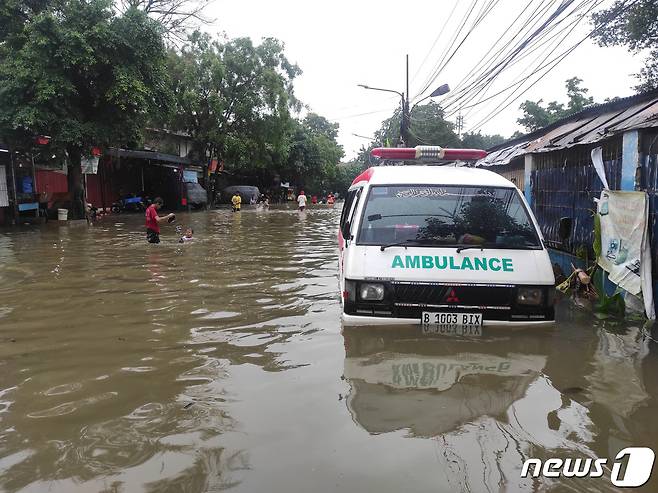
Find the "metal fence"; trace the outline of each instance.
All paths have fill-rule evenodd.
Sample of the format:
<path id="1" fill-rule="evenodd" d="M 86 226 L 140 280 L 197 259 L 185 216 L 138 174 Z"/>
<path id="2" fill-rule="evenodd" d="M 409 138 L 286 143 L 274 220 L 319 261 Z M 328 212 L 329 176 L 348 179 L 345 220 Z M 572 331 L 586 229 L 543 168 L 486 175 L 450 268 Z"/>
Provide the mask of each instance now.
<path id="1" fill-rule="evenodd" d="M 582 246 L 591 251 L 593 240 L 593 214 L 596 208 L 594 198 L 599 198 L 603 185 L 592 164 L 590 154 L 592 146 L 577 146 L 573 148 L 536 155 L 535 168 L 531 175 L 531 183 L 533 208 L 546 242 L 549 247 L 566 251 L 575 254 Z M 611 190 L 619 189 L 621 178 L 621 158 L 622 152 L 621 139 L 612 139 L 603 145 L 604 162 L 607 180 Z M 558 233 L 560 219 L 564 217 L 571 218 L 573 227 L 571 237 L 566 244 L 562 243 Z"/>

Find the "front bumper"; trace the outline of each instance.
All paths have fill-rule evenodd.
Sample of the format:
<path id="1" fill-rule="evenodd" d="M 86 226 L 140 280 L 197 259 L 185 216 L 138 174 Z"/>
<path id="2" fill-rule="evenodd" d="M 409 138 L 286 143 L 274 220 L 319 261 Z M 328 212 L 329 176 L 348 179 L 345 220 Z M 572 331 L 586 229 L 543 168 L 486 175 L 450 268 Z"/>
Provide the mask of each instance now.
<path id="1" fill-rule="evenodd" d="M 356 326 L 380 326 L 393 325 L 398 326 L 402 325 L 411 326 L 416 326 L 421 325 L 420 318 L 417 320 L 406 318 L 378 317 L 372 316 L 362 316 L 350 315 L 343 313 L 342 316 L 343 326 L 349 327 Z M 554 320 L 529 321 L 527 320 L 512 321 L 500 320 L 485 320 L 483 322 L 483 326 L 488 327 L 524 327 L 533 328 L 550 327 L 556 324 Z"/>
<path id="2" fill-rule="evenodd" d="M 502 284 L 466 284 L 431 282 L 411 282 L 393 281 L 384 283 L 385 291 L 383 299 L 378 301 L 363 301 L 357 292 L 360 281 L 346 280 L 346 290 L 343 294 L 343 318 L 346 325 L 418 325 L 423 312 L 448 312 L 481 313 L 483 317 L 483 324 L 487 326 L 522 326 L 553 325 L 555 316 L 553 303 L 554 287 L 550 285 L 533 286 L 543 290 L 543 303 L 536 305 L 524 305 L 517 302 L 518 290 L 526 285 Z"/>

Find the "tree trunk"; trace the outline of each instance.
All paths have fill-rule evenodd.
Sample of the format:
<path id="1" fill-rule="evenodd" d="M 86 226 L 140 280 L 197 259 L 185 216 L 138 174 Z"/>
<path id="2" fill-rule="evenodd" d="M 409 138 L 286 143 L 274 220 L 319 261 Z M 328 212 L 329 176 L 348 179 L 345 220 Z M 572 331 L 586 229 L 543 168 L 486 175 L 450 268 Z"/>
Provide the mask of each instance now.
<path id="1" fill-rule="evenodd" d="M 68 146 L 67 150 L 69 159 L 68 172 L 68 188 L 71 198 L 71 210 L 68 215 L 73 219 L 85 219 L 84 186 L 82 178 L 81 163 L 81 158 L 82 152 L 80 147 L 74 146 Z"/>

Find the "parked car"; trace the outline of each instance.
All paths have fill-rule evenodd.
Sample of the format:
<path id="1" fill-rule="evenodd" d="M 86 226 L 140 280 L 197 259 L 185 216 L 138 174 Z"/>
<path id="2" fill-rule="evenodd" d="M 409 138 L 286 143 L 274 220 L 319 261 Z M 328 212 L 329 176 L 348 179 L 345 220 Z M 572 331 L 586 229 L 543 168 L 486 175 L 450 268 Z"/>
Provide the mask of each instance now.
<path id="1" fill-rule="evenodd" d="M 207 192 L 199 183 L 186 183 L 187 191 L 187 199 L 189 204 L 196 208 L 204 207 L 207 203 Z"/>
<path id="2" fill-rule="evenodd" d="M 260 196 L 260 192 L 257 186 L 235 185 L 224 188 L 220 193 L 218 199 L 218 203 L 230 203 L 232 196 L 237 192 L 241 196 L 243 205 L 248 204 L 253 201 L 257 202 Z"/>

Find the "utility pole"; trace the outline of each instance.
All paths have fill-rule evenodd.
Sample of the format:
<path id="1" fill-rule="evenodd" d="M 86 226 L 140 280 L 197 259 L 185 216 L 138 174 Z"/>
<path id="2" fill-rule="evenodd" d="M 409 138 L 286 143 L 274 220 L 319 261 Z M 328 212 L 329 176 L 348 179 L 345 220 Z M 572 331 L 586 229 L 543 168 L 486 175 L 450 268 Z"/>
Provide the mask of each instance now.
<path id="1" fill-rule="evenodd" d="M 461 139 L 462 132 L 464 124 L 464 120 L 462 114 L 461 116 L 461 112 L 459 112 L 459 113 L 456 120 L 456 126 L 458 137 Z"/>
<path id="2" fill-rule="evenodd" d="M 396 94 L 401 97 L 401 116 L 399 146 L 402 147 L 410 145 L 410 130 L 411 112 L 414 108 L 410 108 L 409 93 L 409 58 L 406 54 L 406 93 L 390 89 L 371 87 L 364 84 L 358 84 L 358 86 L 366 89 L 387 92 Z M 414 104 L 414 107 L 429 98 L 445 94 L 450 91 L 448 84 L 443 84 L 436 89 L 430 94 Z"/>
<path id="3" fill-rule="evenodd" d="M 410 135 L 409 131 L 410 125 L 409 102 L 409 57 L 407 53 L 406 58 L 406 93 L 403 93 L 402 98 L 402 113 L 401 117 L 400 144 L 400 148 L 410 144 Z"/>

